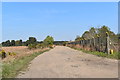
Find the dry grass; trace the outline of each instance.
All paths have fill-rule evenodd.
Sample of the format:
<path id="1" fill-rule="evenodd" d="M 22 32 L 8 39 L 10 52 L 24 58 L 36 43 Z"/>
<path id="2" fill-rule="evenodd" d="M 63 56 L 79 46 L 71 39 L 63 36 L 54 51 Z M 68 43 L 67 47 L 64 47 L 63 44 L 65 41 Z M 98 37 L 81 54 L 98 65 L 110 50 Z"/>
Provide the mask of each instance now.
<path id="1" fill-rule="evenodd" d="M 2 70 L 2 77 L 5 78 L 14 78 L 18 73 L 19 75 L 19 72 L 27 68 L 30 62 L 31 61 L 36 57 L 41 54 L 44 53 L 44 52 L 49 50 L 49 48 L 39 49 L 41 48 L 37 49 L 33 49 L 31 50 L 27 48 L 29 47 L 23 46 L 18 46 L 14 47 L 2 47 L 3 50 L 7 53 L 7 57 L 6 58 L 1 61 L 3 61 Z M 17 54 L 15 55 L 8 55 L 8 52 L 12 52 L 11 53 L 13 52 Z"/>
<path id="2" fill-rule="evenodd" d="M 3 59 L 3 62 L 10 62 L 15 60 L 13 59 L 19 58 L 23 56 L 26 56 L 32 54 L 36 52 L 39 52 L 44 50 L 46 49 L 35 49 L 29 50 L 28 47 L 24 46 L 16 46 L 14 47 L 2 47 L 3 51 L 4 49 L 6 53 L 11 52 L 15 52 L 17 54 L 15 56 L 11 56 L 7 55 L 7 58 Z"/>

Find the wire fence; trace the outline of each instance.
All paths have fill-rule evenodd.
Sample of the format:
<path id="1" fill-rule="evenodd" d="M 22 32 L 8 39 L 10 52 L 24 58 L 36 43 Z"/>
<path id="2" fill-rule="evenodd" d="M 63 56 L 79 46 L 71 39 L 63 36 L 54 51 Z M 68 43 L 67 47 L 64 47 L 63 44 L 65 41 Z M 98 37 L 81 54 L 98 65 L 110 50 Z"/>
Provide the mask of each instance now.
<path id="1" fill-rule="evenodd" d="M 118 52 L 118 46 L 119 48 L 118 44 L 118 40 L 116 43 L 113 38 L 112 40 L 107 33 L 106 36 L 106 37 L 99 36 L 91 38 L 92 39 L 82 39 L 78 41 L 70 42 L 66 45 L 70 47 L 78 48 L 90 51 L 97 51 L 106 53 L 110 54 L 111 53 Z"/>

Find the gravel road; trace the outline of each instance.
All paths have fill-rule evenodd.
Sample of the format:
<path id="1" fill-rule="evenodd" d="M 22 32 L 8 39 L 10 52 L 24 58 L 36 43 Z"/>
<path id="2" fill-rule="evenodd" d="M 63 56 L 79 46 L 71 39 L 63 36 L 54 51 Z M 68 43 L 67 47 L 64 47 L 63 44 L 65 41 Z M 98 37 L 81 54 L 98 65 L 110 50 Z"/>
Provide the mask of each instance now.
<path id="1" fill-rule="evenodd" d="M 96 55 L 87 54 L 80 51 L 75 50 L 67 47 L 61 46 L 56 46 L 55 48 L 49 51 L 42 54 L 37 57 L 32 61 L 31 62 L 27 70 L 23 72 L 22 72 L 16 77 L 19 78 L 117 78 L 118 76 L 118 61 L 116 60 L 104 58 L 95 56 Z"/>

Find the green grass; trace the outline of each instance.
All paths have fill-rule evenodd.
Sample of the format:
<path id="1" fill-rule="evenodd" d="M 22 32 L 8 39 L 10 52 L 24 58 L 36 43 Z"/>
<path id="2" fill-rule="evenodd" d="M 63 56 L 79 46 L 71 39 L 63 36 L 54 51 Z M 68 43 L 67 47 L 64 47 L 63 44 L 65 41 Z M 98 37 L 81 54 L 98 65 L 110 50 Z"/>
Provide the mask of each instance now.
<path id="1" fill-rule="evenodd" d="M 18 75 L 20 71 L 26 69 L 28 66 L 30 62 L 31 61 L 36 57 L 41 54 L 49 50 L 44 50 L 44 51 L 31 54 L 32 55 L 22 57 L 18 59 L 16 59 L 12 62 L 8 63 L 3 63 L 2 69 L 3 67 L 2 71 L 3 69 L 2 73 L 2 77 L 5 78 L 14 78 Z"/>
<path id="2" fill-rule="evenodd" d="M 120 52 L 116 52 L 112 54 L 102 53 L 104 52 L 92 51 L 88 51 L 83 49 L 77 48 L 73 48 L 72 46 L 73 49 L 82 51 L 83 52 L 95 55 L 100 57 L 104 57 L 114 59 L 120 59 Z"/>

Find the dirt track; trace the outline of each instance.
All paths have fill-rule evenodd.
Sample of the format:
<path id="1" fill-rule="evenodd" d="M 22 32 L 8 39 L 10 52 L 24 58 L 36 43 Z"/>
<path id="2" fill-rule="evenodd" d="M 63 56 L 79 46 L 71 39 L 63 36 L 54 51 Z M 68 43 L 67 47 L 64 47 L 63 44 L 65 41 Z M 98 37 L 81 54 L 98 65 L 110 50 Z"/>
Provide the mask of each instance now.
<path id="1" fill-rule="evenodd" d="M 117 78 L 118 76 L 118 61 L 116 60 L 109 59 L 103 58 L 88 54 L 84 53 L 80 51 L 74 50 L 70 48 L 61 46 L 58 46 L 48 52 L 44 52 L 46 53 L 40 55 L 33 60 L 29 66 L 28 70 L 25 71 L 27 72 L 23 72 L 16 77 L 20 78 Z"/>

